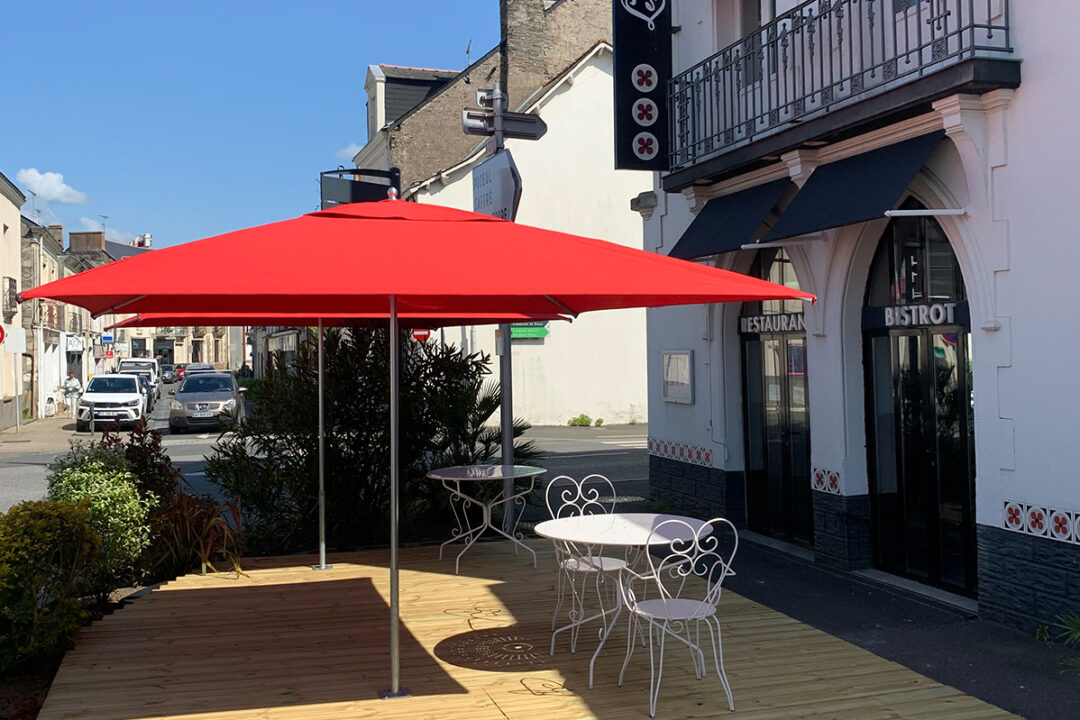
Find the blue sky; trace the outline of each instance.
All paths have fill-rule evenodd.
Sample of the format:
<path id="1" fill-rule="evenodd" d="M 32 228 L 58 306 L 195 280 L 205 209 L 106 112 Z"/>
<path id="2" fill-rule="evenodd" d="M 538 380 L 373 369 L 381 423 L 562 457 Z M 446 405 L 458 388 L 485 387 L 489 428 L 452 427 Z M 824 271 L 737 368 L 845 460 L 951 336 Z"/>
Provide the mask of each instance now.
<path id="1" fill-rule="evenodd" d="M 24 190 L 37 189 L 36 210 L 42 223 L 63 223 L 65 230 L 99 229 L 103 214 L 110 240 L 127 241 L 136 234 L 153 233 L 155 248 L 295 216 L 318 208 L 318 172 L 352 163 L 343 149 L 366 142 L 364 77 L 368 65 L 381 63 L 445 69 L 463 69 L 469 40 L 474 60 L 499 42 L 498 0 L 314 0 L 310 2 L 275 0 L 188 0 L 184 2 L 36 1 L 5 4 L 0 36 L 6 66 L 4 99 L 0 105 L 0 171 Z M 34 206 L 27 202 L 22 213 L 32 218 Z"/>

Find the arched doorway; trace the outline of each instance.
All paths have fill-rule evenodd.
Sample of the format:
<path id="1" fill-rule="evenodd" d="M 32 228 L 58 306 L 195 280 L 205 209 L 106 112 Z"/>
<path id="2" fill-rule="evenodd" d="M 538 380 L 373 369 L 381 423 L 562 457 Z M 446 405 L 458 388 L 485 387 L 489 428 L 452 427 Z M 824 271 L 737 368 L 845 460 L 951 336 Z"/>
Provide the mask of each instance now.
<path id="1" fill-rule="evenodd" d="M 973 406 L 969 315 L 963 279 L 955 255 L 940 225 L 931 216 L 893 218 L 883 233 L 871 267 L 863 313 L 868 462 L 874 561 L 880 569 L 967 595 L 975 595 L 974 466 Z M 924 209 L 915 199 L 906 200 L 903 209 Z"/>
<path id="2" fill-rule="evenodd" d="M 810 451 L 805 329 L 802 300 L 776 300 L 743 304 L 739 325 L 742 344 L 748 526 L 754 531 L 807 546 L 813 542 L 813 515 L 810 480 Z M 793 288 L 800 287 L 790 260 L 784 249 L 760 250 L 749 274 Z"/>

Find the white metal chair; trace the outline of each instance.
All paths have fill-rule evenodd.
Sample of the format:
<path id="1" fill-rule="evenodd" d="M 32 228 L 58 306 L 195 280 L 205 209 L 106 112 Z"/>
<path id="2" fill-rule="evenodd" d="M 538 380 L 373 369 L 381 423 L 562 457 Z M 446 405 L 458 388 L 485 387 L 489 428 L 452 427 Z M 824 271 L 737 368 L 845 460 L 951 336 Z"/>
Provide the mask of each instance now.
<path id="1" fill-rule="evenodd" d="M 652 534 L 676 531 L 689 540 L 672 542 L 663 560 L 648 554 L 648 574 L 630 574 L 628 582 L 620 583 L 624 603 L 630 615 L 627 651 L 618 682 L 621 687 L 634 647 L 635 629 L 643 622 L 648 625 L 650 660 L 650 716 L 655 717 L 657 700 L 662 676 L 665 641 L 670 636 L 689 648 L 697 678 L 702 679 L 706 673 L 705 657 L 700 645 L 700 627 L 703 622 L 708 630 L 716 670 L 726 694 L 730 711 L 734 709 L 732 692 L 723 666 L 721 629 L 717 608 L 724 579 L 733 574 L 731 564 L 738 546 L 738 535 L 733 523 L 723 518 L 716 518 L 706 522 L 698 531 L 683 520 L 666 520 L 653 529 Z M 648 600 L 634 586 L 655 588 L 657 597 Z M 727 549 L 726 534 L 718 532 L 725 527 L 731 530 L 731 545 Z M 659 642 L 659 659 L 655 658 L 654 646 Z M 693 578 L 701 579 L 701 583 L 689 581 Z"/>
<path id="2" fill-rule="evenodd" d="M 557 601 L 552 620 L 552 654 L 554 647 L 557 621 L 569 589 L 571 597 L 570 619 L 573 624 L 584 619 L 585 584 L 591 579 L 594 583 L 602 617 L 619 601 L 617 574 L 628 565 L 624 559 L 603 556 L 603 547 L 580 547 L 572 543 L 554 541 L 557 568 Z M 613 483 L 603 475 L 591 474 L 579 481 L 564 475 L 552 479 L 545 488 L 545 500 L 551 517 L 555 518 L 612 513 L 616 502 L 616 495 Z M 575 652 L 580 623 L 571 626 L 571 652 Z M 609 597 L 605 608 L 605 588 Z"/>

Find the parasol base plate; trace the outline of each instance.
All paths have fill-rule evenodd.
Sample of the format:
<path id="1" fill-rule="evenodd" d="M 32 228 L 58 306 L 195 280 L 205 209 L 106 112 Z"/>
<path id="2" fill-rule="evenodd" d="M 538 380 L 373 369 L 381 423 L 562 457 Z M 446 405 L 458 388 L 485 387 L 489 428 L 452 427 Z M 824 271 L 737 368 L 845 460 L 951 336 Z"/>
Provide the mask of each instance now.
<path id="1" fill-rule="evenodd" d="M 329 570 L 333 570 L 333 565 L 327 564 L 322 565 L 312 565 L 311 568 L 316 571 Z"/>
<path id="2" fill-rule="evenodd" d="M 396 692 L 388 689 L 378 691 L 378 696 L 382 699 L 408 698 L 412 696 L 407 688 L 401 687 Z"/>

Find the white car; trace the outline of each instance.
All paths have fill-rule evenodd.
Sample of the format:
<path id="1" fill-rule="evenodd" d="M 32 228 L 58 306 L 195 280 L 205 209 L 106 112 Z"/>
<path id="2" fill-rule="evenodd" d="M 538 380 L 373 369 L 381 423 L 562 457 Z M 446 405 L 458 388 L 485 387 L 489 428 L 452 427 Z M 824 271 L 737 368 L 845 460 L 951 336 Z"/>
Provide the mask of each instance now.
<path id="1" fill-rule="evenodd" d="M 91 418 L 91 412 L 96 428 L 113 423 L 123 425 L 133 425 L 143 417 L 146 399 L 137 376 L 126 374 L 99 374 L 91 378 L 79 400 L 76 422 L 76 431 L 85 431 L 89 429 Z"/>
<path id="2" fill-rule="evenodd" d="M 162 388 L 162 375 L 159 364 L 156 358 L 124 358 L 119 361 L 117 371 L 118 374 L 129 373 L 135 373 L 150 372 L 150 384 L 155 393 L 155 398 L 161 398 Z"/>

